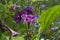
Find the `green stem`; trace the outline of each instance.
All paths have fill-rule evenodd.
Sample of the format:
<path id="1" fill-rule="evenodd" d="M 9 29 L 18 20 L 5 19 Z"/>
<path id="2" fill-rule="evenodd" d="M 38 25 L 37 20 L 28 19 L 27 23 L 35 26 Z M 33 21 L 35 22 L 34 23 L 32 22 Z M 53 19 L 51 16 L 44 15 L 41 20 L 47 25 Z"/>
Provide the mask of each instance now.
<path id="1" fill-rule="evenodd" d="M 12 40 L 12 33 L 10 33 L 10 37 L 9 40 Z"/>
<path id="2" fill-rule="evenodd" d="M 30 27 L 30 21 L 28 24 L 28 29 L 27 27 L 28 31 L 27 29 L 27 35 L 26 40 L 31 40 L 31 32 L 29 31 Z"/>

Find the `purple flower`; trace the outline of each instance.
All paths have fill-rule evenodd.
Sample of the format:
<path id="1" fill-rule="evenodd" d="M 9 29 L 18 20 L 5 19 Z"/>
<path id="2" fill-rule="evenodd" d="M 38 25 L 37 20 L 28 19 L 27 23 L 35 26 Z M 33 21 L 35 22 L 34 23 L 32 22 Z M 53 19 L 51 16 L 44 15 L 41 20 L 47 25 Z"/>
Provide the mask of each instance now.
<path id="1" fill-rule="evenodd" d="M 37 20 L 39 16 L 37 15 L 35 17 Z"/>
<path id="2" fill-rule="evenodd" d="M 10 10 L 15 10 L 15 9 L 20 7 L 20 5 L 12 4 L 10 8 Z"/>
<path id="3" fill-rule="evenodd" d="M 36 18 L 33 14 L 33 8 L 31 6 L 27 6 L 21 11 L 17 11 L 14 17 L 14 20 L 18 23 L 20 23 L 23 19 L 23 22 L 31 22 L 35 20 Z"/>
<path id="4" fill-rule="evenodd" d="M 10 8 L 10 10 L 15 10 L 15 9 L 17 5 L 16 4 L 12 4 Z"/>
<path id="5" fill-rule="evenodd" d="M 31 6 L 27 6 L 23 9 L 28 13 L 26 14 L 33 14 L 33 7 Z"/>
<path id="6" fill-rule="evenodd" d="M 14 20 L 18 23 L 20 23 L 22 19 L 21 15 L 24 14 L 26 14 L 26 12 L 22 10 L 23 11 L 17 11 L 14 17 Z"/>
<path id="7" fill-rule="evenodd" d="M 23 18 L 24 22 L 31 22 L 35 20 L 35 17 L 33 15 L 29 14 L 30 15 L 25 15 Z"/>

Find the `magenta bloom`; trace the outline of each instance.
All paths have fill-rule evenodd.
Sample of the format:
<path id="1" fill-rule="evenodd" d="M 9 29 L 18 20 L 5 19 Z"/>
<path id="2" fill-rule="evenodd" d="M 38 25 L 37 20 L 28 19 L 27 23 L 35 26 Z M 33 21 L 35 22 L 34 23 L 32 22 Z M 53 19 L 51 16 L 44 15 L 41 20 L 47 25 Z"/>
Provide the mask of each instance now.
<path id="1" fill-rule="evenodd" d="M 31 22 L 35 20 L 35 17 L 33 15 L 29 14 L 30 15 L 24 15 L 23 19 L 25 23 L 26 22 Z"/>

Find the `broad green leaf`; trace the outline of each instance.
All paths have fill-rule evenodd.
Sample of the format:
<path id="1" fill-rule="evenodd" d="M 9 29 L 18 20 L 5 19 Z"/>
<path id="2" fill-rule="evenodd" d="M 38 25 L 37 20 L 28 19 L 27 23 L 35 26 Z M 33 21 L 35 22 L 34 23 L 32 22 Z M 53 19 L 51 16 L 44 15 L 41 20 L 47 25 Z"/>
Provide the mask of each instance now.
<path id="1" fill-rule="evenodd" d="M 50 7 L 47 11 L 43 12 L 39 18 L 39 20 L 41 23 L 39 30 L 39 33 L 41 29 L 43 33 L 44 31 L 48 26 L 49 28 L 49 25 L 59 17 L 60 17 L 60 5 L 56 5 L 58 6 L 55 6 L 51 8 Z"/>

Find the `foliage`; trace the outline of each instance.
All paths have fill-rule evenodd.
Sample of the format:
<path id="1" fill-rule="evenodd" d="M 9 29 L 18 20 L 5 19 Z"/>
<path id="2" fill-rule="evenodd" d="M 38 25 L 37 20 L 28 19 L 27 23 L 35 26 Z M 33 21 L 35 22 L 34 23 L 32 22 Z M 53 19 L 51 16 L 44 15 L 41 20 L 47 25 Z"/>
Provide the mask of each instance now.
<path id="1" fill-rule="evenodd" d="M 50 8 L 46 11 L 42 13 L 38 20 L 42 23 L 40 23 L 39 33 L 41 29 L 42 33 L 46 31 L 47 27 L 48 29 L 49 27 L 52 23 L 52 22 L 56 21 L 57 18 L 60 17 L 60 5 L 56 5 L 58 6 L 55 6 L 51 8 Z"/>
<path id="2" fill-rule="evenodd" d="M 23 40 L 24 37 L 24 38 L 27 32 L 27 24 L 23 23 L 18 24 L 14 20 L 13 18 L 15 14 L 15 13 L 17 10 L 23 10 L 25 6 L 33 6 L 34 8 L 33 11 L 35 15 L 38 15 L 38 18 L 36 22 L 39 24 L 39 27 L 38 27 L 40 29 L 36 30 L 35 26 L 34 25 L 32 29 L 34 30 L 35 33 L 32 33 L 32 39 L 31 40 L 35 40 L 35 39 L 37 40 L 37 39 L 40 39 L 40 36 L 42 38 L 42 34 L 46 32 L 47 35 L 46 38 L 48 38 L 49 37 L 49 40 L 52 35 L 51 34 L 57 32 L 59 29 L 57 31 L 54 31 L 49 34 L 49 33 L 46 32 L 47 29 L 50 30 L 50 29 L 48 29 L 50 27 L 50 25 L 52 25 L 52 22 L 55 22 L 57 18 L 60 17 L 60 5 L 59 6 L 60 2 L 59 2 L 60 0 L 57 0 L 57 1 L 56 0 L 47 0 L 47 1 L 44 1 L 44 0 L 38 0 L 38 1 L 35 1 L 35 0 L 0 0 L 0 21 L 4 21 L 5 24 L 7 25 L 8 27 L 12 28 L 14 31 L 16 31 L 20 33 L 20 35 L 16 37 L 13 37 L 13 40 L 17 40 L 17 39 L 20 40 L 20 39 Z M 0 32 L 0 40 L 4 40 L 9 38 L 9 35 L 8 34 L 10 34 L 9 32 L 4 33 Z M 10 10 L 10 8 L 12 4 L 17 4 L 17 5 L 20 5 L 20 7 L 13 10 Z M 46 7 L 45 7 L 41 9 L 41 6 L 42 4 L 46 4 Z M 2 36 L 4 39 L 2 39 Z M 53 8 L 52 6 L 54 6 Z M 6 36 L 8 37 L 6 38 Z M 60 27 L 60 25 L 59 26 Z M 41 32 L 41 31 L 43 31 Z M 54 24 L 55 25 L 55 24 Z M 53 26 L 52 26 L 53 27 Z M 22 37 L 23 36 L 23 37 Z"/>
<path id="3" fill-rule="evenodd" d="M 60 5 L 57 6 L 53 6 L 55 7 L 50 8 L 46 11 L 42 13 L 39 19 L 41 23 L 41 25 L 40 25 L 42 28 L 43 31 L 45 28 L 45 27 L 47 27 L 60 16 L 60 8 L 59 10 L 60 6 Z M 43 28 L 43 27 L 44 27 L 44 28 Z"/>

